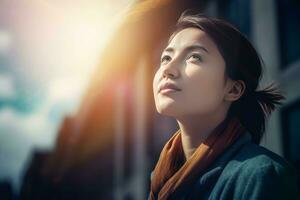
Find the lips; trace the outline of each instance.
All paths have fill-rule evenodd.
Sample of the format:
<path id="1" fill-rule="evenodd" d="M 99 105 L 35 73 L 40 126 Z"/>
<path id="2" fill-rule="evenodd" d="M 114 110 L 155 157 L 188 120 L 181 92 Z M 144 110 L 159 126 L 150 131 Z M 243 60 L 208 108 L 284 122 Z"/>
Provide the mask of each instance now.
<path id="1" fill-rule="evenodd" d="M 167 89 L 171 90 L 180 91 L 182 90 L 175 85 L 175 84 L 167 82 L 167 83 L 162 84 L 160 88 L 159 87 L 159 92 L 163 91 L 161 90 L 167 90 Z"/>

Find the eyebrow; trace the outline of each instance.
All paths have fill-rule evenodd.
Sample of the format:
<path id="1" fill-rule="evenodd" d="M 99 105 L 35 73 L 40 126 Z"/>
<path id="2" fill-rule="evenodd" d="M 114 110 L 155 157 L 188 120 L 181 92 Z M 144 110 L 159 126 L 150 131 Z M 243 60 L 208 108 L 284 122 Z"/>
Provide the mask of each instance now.
<path id="1" fill-rule="evenodd" d="M 189 46 L 185 48 L 184 47 L 184 51 L 189 51 L 196 50 L 198 49 L 207 52 L 205 53 L 209 53 L 207 49 L 204 47 L 200 45 L 193 45 Z M 174 52 L 174 48 L 170 47 L 166 48 L 163 52 Z"/>

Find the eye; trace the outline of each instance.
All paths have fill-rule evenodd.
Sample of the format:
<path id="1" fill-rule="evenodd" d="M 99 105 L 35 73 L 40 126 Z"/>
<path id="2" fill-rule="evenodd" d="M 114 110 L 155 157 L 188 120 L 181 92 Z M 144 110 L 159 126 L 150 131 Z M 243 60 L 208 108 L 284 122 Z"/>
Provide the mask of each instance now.
<path id="1" fill-rule="evenodd" d="M 187 58 L 190 59 L 197 61 L 202 62 L 203 60 L 201 56 L 197 54 L 193 54 Z"/>
<path id="2" fill-rule="evenodd" d="M 165 61 L 170 61 L 171 59 L 171 57 L 167 55 L 163 56 L 161 59 L 161 63 L 163 63 Z"/>

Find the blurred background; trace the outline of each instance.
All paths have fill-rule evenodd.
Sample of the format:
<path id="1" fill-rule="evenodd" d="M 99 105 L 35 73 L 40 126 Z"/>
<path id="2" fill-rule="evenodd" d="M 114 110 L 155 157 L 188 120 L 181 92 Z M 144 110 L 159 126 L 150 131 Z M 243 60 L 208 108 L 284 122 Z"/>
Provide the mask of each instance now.
<path id="1" fill-rule="evenodd" d="M 0 199 L 100 199 L 135 200 L 146 199 L 149 191 L 150 176 L 163 145 L 178 128 L 175 120 L 156 114 L 152 91 L 152 79 L 159 64 L 160 56 L 175 23 L 182 12 L 187 9 L 228 20 L 242 31 L 249 39 L 261 55 L 265 63 L 265 75 L 262 80 L 260 88 L 273 81 L 279 83 L 287 98 L 282 107 L 272 114 L 268 124 L 266 134 L 260 144 L 291 161 L 300 172 L 300 50 L 300 2 L 296 0 L 112 0 L 76 0 L 0 0 Z"/>

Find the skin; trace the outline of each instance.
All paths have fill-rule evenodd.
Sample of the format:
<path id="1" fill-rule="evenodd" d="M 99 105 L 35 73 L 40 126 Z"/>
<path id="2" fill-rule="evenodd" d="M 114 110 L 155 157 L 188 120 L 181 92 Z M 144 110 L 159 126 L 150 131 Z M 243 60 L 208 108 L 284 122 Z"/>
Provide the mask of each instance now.
<path id="1" fill-rule="evenodd" d="M 242 80 L 234 81 L 227 77 L 225 73 L 225 62 L 216 45 L 210 37 L 206 33 L 199 29 L 195 28 L 186 28 L 176 34 L 162 53 L 160 65 L 154 76 L 153 83 L 153 89 L 155 104 L 158 113 L 175 118 L 181 130 L 181 136 L 183 149 L 185 156 L 185 160 L 189 159 L 200 144 L 211 134 L 215 127 L 225 119 L 228 110 L 233 101 L 238 100 L 242 95 L 245 89 L 245 84 Z M 159 92 L 160 85 L 166 82 L 170 82 L 175 84 L 181 90 L 175 92 L 163 93 Z M 188 49 L 188 47 L 194 45 L 202 46 L 200 48 Z"/>

